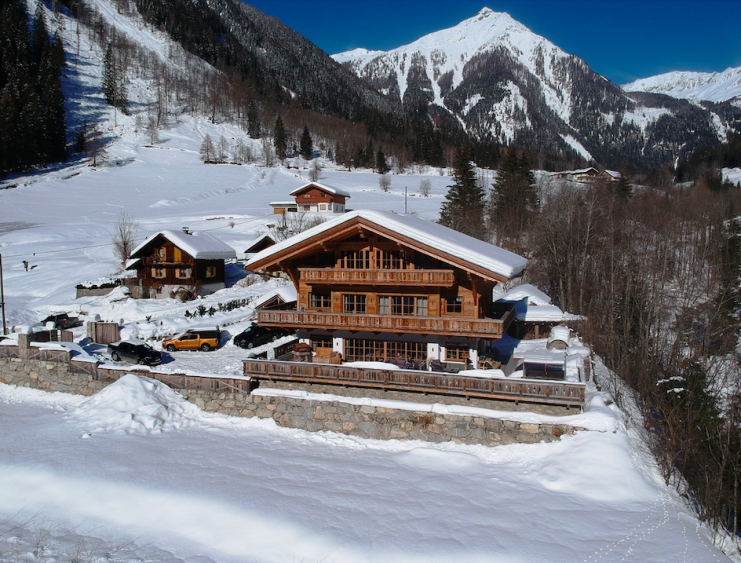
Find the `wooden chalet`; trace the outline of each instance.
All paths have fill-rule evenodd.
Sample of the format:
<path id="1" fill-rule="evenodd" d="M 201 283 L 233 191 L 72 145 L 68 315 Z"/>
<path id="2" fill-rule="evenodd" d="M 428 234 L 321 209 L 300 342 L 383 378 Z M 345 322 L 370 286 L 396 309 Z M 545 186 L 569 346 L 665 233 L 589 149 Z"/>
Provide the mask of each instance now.
<path id="1" fill-rule="evenodd" d="M 490 351 L 491 343 L 501 338 L 514 318 L 514 304 L 495 304 L 492 298 L 493 287 L 521 274 L 526 266 L 525 259 L 508 251 L 415 216 L 376 211 L 354 211 L 342 215 L 275 245 L 255 255 L 245 266 L 252 270 L 288 273 L 296 289 L 298 302 L 282 306 L 258 308 L 258 323 L 262 326 L 299 330 L 299 337 L 314 349 L 327 348 L 340 353 L 345 361 L 364 361 L 409 360 L 418 363 L 435 360 L 457 368 L 476 367 L 479 355 Z"/>
<path id="2" fill-rule="evenodd" d="M 182 290 L 197 295 L 207 294 L 225 287 L 225 260 L 236 258 L 235 250 L 207 232 L 190 232 L 185 229 L 181 232 L 175 231 L 162 231 L 150 237 L 134 250 L 127 264 L 127 270 L 136 270 L 136 278 L 130 278 L 125 282 L 129 285 L 137 285 L 143 289 L 140 293 L 142 297 L 165 298 Z"/>
<path id="3" fill-rule="evenodd" d="M 263 234 L 254 240 L 244 251 L 245 254 L 254 254 L 266 249 L 274 245 L 276 241 L 275 242 L 274 238 L 267 234 Z"/>
<path id="4" fill-rule="evenodd" d="M 342 213 L 346 212 L 346 200 L 350 198 L 350 194 L 343 190 L 318 182 L 310 182 L 292 191 L 289 195 L 294 196 L 295 200 L 271 202 L 275 214 L 284 214 L 288 212 Z"/>

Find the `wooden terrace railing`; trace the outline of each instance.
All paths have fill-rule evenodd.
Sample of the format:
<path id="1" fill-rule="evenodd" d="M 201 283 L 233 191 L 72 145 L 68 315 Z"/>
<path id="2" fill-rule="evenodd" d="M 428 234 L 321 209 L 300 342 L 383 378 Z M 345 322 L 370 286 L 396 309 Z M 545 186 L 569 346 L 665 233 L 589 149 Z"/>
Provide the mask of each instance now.
<path id="1" fill-rule="evenodd" d="M 260 380 L 276 380 L 361 387 L 391 390 L 419 392 L 503 400 L 553 404 L 569 406 L 582 406 L 585 395 L 585 384 L 560 381 L 489 379 L 434 372 L 406 370 L 392 370 L 357 368 L 347 366 L 296 362 L 257 360 L 244 360 L 244 375 Z"/>
<path id="2" fill-rule="evenodd" d="M 269 327 L 297 327 L 307 329 L 318 329 L 399 333 L 430 334 L 450 336 L 481 337 L 489 339 L 501 339 L 514 317 L 514 308 L 503 312 L 498 319 L 487 318 L 479 319 L 472 318 L 403 316 L 340 313 L 275 309 L 258 309 L 258 325 Z"/>
<path id="3" fill-rule="evenodd" d="M 391 270 L 377 269 L 373 270 L 365 269 L 343 269 L 299 268 L 301 280 L 309 284 L 344 284 L 377 285 L 407 285 L 452 287 L 455 282 L 455 275 L 453 270 Z"/>

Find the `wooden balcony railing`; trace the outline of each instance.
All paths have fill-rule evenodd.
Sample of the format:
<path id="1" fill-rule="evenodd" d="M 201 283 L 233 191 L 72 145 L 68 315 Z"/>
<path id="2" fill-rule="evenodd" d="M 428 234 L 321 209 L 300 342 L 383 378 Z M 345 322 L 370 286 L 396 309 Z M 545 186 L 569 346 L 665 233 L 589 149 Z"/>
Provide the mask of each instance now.
<path id="1" fill-rule="evenodd" d="M 371 270 L 299 268 L 301 280 L 309 284 L 349 284 L 372 285 L 409 285 L 451 287 L 455 282 L 455 275 L 453 270 Z"/>
<path id="2" fill-rule="evenodd" d="M 581 406 L 584 402 L 585 384 L 558 381 L 491 379 L 423 371 L 370 369 L 337 365 L 279 361 L 244 360 L 244 375 L 255 379 L 292 381 L 305 383 L 326 384 L 453 395 L 528 402 L 544 403 L 571 406 Z"/>
<path id="3" fill-rule="evenodd" d="M 180 265 L 190 267 L 192 267 L 192 262 L 184 260 L 175 261 L 174 257 L 168 255 L 166 258 L 162 258 L 155 255 L 143 258 L 143 263 L 148 266 L 166 265 L 170 266 L 175 265 Z"/>
<path id="4" fill-rule="evenodd" d="M 499 319 L 489 318 L 477 319 L 469 318 L 400 316 L 302 311 L 279 309 L 258 309 L 258 325 L 269 327 L 293 327 L 298 328 L 399 333 L 430 334 L 449 336 L 480 337 L 491 339 L 498 339 L 502 337 L 514 317 L 514 310 L 510 308 L 502 313 Z"/>

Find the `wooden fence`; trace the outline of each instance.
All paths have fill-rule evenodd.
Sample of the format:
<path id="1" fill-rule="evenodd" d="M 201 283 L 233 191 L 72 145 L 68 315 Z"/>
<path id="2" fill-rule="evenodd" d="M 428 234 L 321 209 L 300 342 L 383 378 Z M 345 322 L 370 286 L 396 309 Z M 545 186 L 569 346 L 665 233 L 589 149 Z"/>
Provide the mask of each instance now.
<path id="1" fill-rule="evenodd" d="M 258 379 L 292 381 L 308 383 L 350 386 L 441 394 L 504 400 L 543 403 L 570 406 L 582 406 L 585 395 L 584 383 L 514 379 L 491 379 L 423 371 L 370 369 L 297 362 L 250 360 L 244 360 L 244 375 Z"/>

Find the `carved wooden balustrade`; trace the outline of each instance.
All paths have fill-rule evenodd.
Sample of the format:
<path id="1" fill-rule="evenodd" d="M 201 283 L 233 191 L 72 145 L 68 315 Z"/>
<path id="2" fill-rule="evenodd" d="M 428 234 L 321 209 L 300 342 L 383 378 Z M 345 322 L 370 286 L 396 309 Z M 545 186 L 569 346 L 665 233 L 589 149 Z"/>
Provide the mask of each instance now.
<path id="1" fill-rule="evenodd" d="M 363 269 L 299 268 L 301 280 L 309 284 L 345 284 L 368 285 L 406 285 L 452 287 L 455 282 L 455 275 L 453 270 L 403 270 Z"/>
<path id="2" fill-rule="evenodd" d="M 435 372 L 404 370 L 392 370 L 360 368 L 341 365 L 244 359 L 244 375 L 255 379 L 291 381 L 306 383 L 338 385 L 475 397 L 494 399 L 553 404 L 577 407 L 583 405 L 585 394 L 585 383 L 518 379 L 482 378 Z"/>

